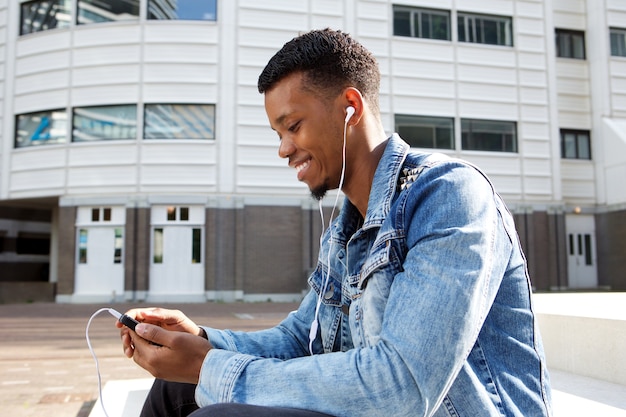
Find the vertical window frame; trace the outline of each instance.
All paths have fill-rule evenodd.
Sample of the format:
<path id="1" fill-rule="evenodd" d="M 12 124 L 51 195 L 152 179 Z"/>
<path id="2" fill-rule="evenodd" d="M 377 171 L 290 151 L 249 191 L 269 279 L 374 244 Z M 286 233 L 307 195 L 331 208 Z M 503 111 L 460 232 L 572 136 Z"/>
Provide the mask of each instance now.
<path id="1" fill-rule="evenodd" d="M 575 129 L 560 129 L 561 153 L 561 158 L 569 160 L 592 160 L 591 133 L 589 130 Z M 574 141 L 570 143 L 573 144 L 573 155 L 572 152 L 572 148 L 567 146 L 568 142 L 566 136 L 569 135 L 575 135 Z M 585 149 L 581 149 L 581 142 L 585 142 Z"/>
<path id="2" fill-rule="evenodd" d="M 480 14 L 468 12 L 457 12 L 457 34 L 459 42 L 489 45 L 512 47 L 514 46 L 514 30 L 513 17 L 509 16 L 499 15 Z M 485 23 L 496 23 L 496 43 L 488 42 L 486 38 L 486 31 Z"/>
<path id="3" fill-rule="evenodd" d="M 556 56 L 559 58 L 586 60 L 586 39 L 584 31 L 567 29 L 555 28 L 555 38 Z M 582 47 L 582 54 L 577 54 L 575 43 L 576 39 L 580 40 Z M 567 40 L 567 46 L 565 44 Z"/>
<path id="4" fill-rule="evenodd" d="M 519 153 L 517 126 L 517 122 L 513 121 L 466 118 L 461 118 L 461 147 L 463 151 L 477 151 L 490 152 Z M 507 133 L 502 128 L 502 131 L 485 132 L 479 133 L 479 124 L 499 124 L 503 127 L 512 127 L 511 132 Z M 481 146 L 481 144 L 488 144 L 493 138 L 482 136 L 485 134 L 496 135 L 500 135 L 500 149 L 495 149 L 495 147 L 485 146 Z M 510 145 L 508 142 L 508 135 L 510 135 Z M 465 129 L 467 125 L 470 129 Z"/>
<path id="5" fill-rule="evenodd" d="M 609 27 L 610 46 L 610 50 L 611 56 L 616 57 L 626 57 L 626 28 Z"/>
<path id="6" fill-rule="evenodd" d="M 394 118 L 395 126 L 395 131 L 408 143 L 413 147 L 431 149 L 455 150 L 455 128 L 454 117 L 447 117 L 423 115 L 418 115 L 396 114 Z M 418 138 L 406 133 L 406 129 L 417 128 L 432 129 L 432 146 L 420 146 L 425 144 Z M 440 134 L 444 128 L 449 128 L 450 132 L 449 139 Z M 448 123 L 448 126 L 443 126 L 444 123 Z"/>
<path id="7" fill-rule="evenodd" d="M 450 11 L 442 9 L 436 9 L 398 5 L 393 5 L 393 17 L 394 21 L 393 36 L 398 36 L 447 41 L 451 41 L 452 36 L 451 25 L 451 15 Z M 409 13 L 410 34 L 409 36 L 396 33 L 396 17 L 397 13 Z M 446 27 L 446 33 L 445 37 L 441 37 L 433 36 L 434 31 L 433 22 L 433 17 L 441 17 L 445 19 Z M 429 33 L 426 35 L 423 24 L 426 17 L 428 18 L 429 26 Z"/>

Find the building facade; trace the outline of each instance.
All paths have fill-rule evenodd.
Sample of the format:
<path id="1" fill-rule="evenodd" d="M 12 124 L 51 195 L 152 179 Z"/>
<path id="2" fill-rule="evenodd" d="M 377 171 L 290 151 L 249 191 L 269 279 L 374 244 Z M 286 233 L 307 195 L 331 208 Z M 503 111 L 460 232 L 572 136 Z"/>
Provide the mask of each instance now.
<path id="1" fill-rule="evenodd" d="M 585 289 L 626 290 L 626 59 L 626 4 L 619 0 L 279 0 L 268 2 L 249 0 L 59 0 L 5 1 L 0 4 L 0 302 L 43 299 L 69 302 L 252 300 L 292 301 L 300 298 L 315 262 L 322 225 L 317 205 L 277 153 L 278 142 L 268 123 L 255 81 L 268 60 L 285 42 L 307 30 L 329 27 L 349 32 L 377 56 L 382 74 L 381 113 L 387 132 L 399 132 L 414 148 L 441 152 L 473 162 L 485 170 L 512 211 L 528 260 L 533 286 L 538 290 Z"/>

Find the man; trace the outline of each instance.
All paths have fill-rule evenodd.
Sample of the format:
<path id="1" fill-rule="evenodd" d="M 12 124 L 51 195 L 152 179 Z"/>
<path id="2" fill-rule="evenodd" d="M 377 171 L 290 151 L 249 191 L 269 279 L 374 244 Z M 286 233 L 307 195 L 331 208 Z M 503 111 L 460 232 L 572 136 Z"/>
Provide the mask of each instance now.
<path id="1" fill-rule="evenodd" d="M 192 416 L 341 416 L 551 416 L 550 388 L 537 325 L 531 306 L 531 289 L 525 262 L 510 214 L 486 177 L 472 165 L 440 155 L 413 152 L 397 135 L 386 137 L 378 109 L 379 71 L 373 55 L 345 33 L 327 29 L 306 33 L 287 43 L 270 61 L 258 79 L 270 124 L 280 138 L 279 155 L 293 167 L 299 180 L 307 184 L 315 198 L 321 199 L 328 190 L 340 188 L 347 197 L 340 213 L 323 235 L 317 267 L 309 279 L 311 290 L 298 309 L 273 329 L 250 333 L 201 328 L 178 311 L 140 308 L 127 313 L 148 324 L 137 325 L 137 334 L 125 328 L 121 331 L 125 353 L 157 378 L 142 415 L 184 415 L 201 406 Z"/>

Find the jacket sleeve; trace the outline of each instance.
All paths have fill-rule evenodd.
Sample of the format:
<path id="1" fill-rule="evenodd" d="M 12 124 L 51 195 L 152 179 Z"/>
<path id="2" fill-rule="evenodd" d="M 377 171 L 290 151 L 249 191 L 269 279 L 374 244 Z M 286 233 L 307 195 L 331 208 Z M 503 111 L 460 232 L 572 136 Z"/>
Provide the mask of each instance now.
<path id="1" fill-rule="evenodd" d="M 233 402 L 309 409 L 337 416 L 413 416 L 432 415 L 439 406 L 474 345 L 504 273 L 506 262 L 495 250 L 510 251 L 507 234 L 500 231 L 502 226 L 491 185 L 474 169 L 462 164 L 450 166 L 443 164 L 424 170 L 410 189 L 402 210 L 390 216 L 407 217 L 401 222 L 405 228 L 407 251 L 400 271 L 392 279 L 379 338 L 374 346 L 358 347 L 347 351 L 300 357 L 292 359 L 281 357 L 271 348 L 240 349 L 241 345 L 231 341 L 223 345 L 231 350 L 214 349 L 206 355 L 196 393 L 196 400 L 201 407 L 218 402 Z M 302 345 L 302 330 L 298 330 L 297 338 Z M 280 346 L 284 343 L 284 336 L 278 336 Z M 298 345 L 299 353 L 307 349 Z M 269 338 L 260 343 L 272 343 Z M 364 291 L 376 290 L 367 286 Z"/>

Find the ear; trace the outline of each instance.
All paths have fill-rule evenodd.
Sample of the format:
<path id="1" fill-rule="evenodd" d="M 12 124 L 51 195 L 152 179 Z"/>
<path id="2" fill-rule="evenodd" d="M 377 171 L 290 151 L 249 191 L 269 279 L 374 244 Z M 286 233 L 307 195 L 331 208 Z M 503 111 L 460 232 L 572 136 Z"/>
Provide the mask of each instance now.
<path id="1" fill-rule="evenodd" d="M 354 125 L 358 124 L 363 114 L 364 108 L 364 99 L 360 91 L 353 87 L 349 87 L 344 90 L 342 95 L 343 107 L 345 109 L 351 106 L 354 110 L 354 114 L 349 118 L 348 123 L 350 125 Z"/>

